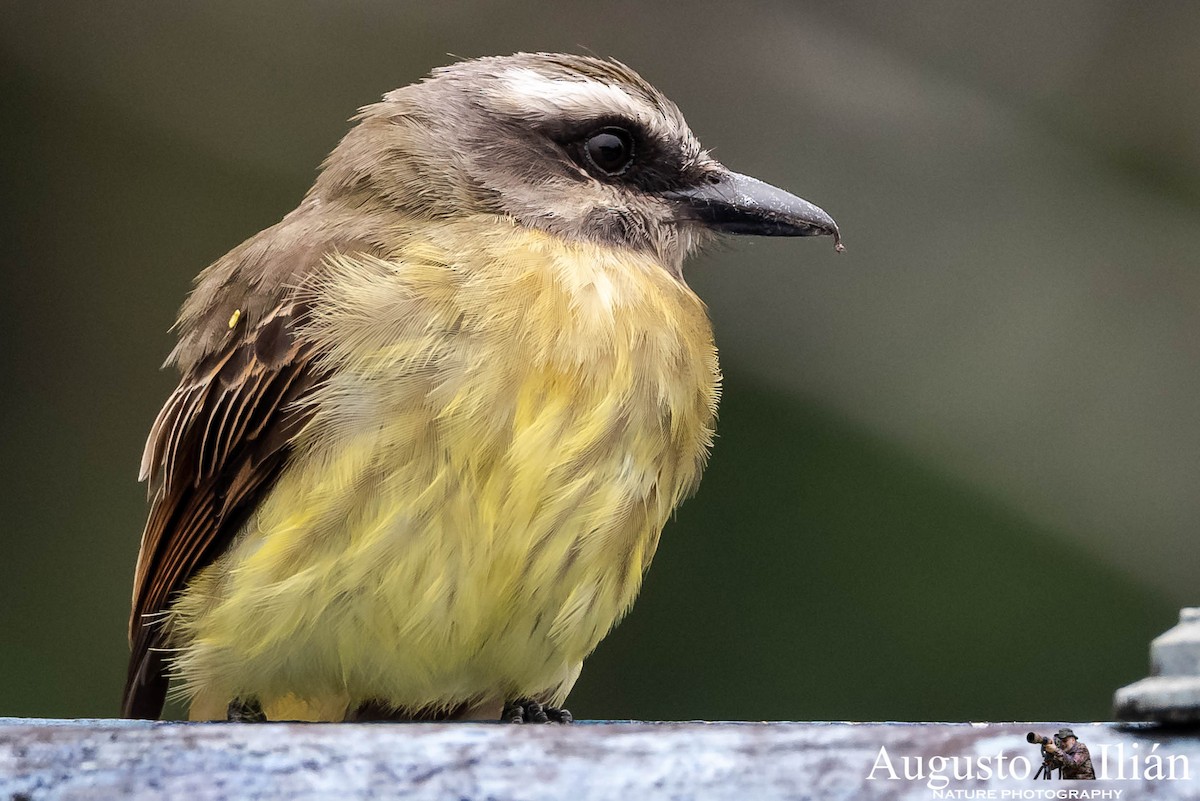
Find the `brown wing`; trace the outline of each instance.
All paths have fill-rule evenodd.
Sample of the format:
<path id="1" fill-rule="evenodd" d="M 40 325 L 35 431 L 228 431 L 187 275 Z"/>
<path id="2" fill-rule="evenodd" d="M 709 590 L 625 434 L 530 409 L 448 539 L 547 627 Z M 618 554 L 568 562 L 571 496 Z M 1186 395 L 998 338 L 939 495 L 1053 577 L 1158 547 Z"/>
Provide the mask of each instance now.
<path id="1" fill-rule="evenodd" d="M 321 379 L 311 345 L 298 333 L 306 313 L 300 289 L 320 269 L 331 252 L 380 254 L 371 234 L 376 227 L 364 213 L 351 219 L 330 217 L 312 194 L 279 223 L 255 235 L 204 271 L 180 313 L 180 339 L 169 361 L 179 366 L 182 378 L 153 425 L 142 461 L 141 478 L 150 482 L 153 503 L 142 539 L 135 578 L 129 631 L 131 654 L 122 706 L 125 717 L 157 718 L 166 696 L 163 617 L 179 590 L 223 552 L 287 463 L 291 441 L 312 413 L 302 400 Z"/>
<path id="2" fill-rule="evenodd" d="M 291 439 L 307 419 L 308 411 L 296 403 L 316 383 L 310 346 L 294 335 L 303 310 L 292 301 L 273 308 L 255 323 L 233 322 L 228 340 L 188 370 L 154 422 L 143 459 L 142 475 L 156 488 L 138 560 L 130 625 L 131 656 L 123 703 L 124 717 L 155 718 L 161 713 L 167 686 L 162 655 L 162 614 L 190 578 L 219 555 L 278 475 L 286 459 Z"/>

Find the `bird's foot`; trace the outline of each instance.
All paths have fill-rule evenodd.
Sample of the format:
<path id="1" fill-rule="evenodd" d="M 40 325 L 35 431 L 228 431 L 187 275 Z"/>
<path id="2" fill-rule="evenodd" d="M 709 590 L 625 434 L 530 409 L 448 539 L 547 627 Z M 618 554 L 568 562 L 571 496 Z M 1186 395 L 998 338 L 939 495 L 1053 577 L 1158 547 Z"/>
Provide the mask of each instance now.
<path id="1" fill-rule="evenodd" d="M 227 722 L 255 723 L 266 722 L 267 718 L 260 704 L 257 699 L 252 698 L 247 700 L 234 700 L 229 703 L 227 709 Z"/>
<path id="2" fill-rule="evenodd" d="M 530 699 L 519 699 L 507 703 L 502 710 L 501 722 L 521 724 L 528 723 L 558 723 L 567 724 L 573 722 L 573 716 L 567 709 L 545 706 Z"/>

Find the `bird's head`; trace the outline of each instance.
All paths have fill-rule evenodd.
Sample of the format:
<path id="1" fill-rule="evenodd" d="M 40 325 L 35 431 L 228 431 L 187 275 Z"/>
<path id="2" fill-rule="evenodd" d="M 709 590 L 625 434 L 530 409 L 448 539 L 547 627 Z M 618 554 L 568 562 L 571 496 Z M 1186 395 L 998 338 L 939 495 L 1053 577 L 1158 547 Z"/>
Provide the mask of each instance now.
<path id="1" fill-rule="evenodd" d="M 570 238 L 651 251 L 675 273 L 686 255 L 713 233 L 789 236 L 831 235 L 838 239 L 837 223 L 819 207 L 779 189 L 725 168 L 702 148 L 676 106 L 634 71 L 617 62 L 584 56 L 523 53 L 461 62 L 436 70 L 426 80 L 394 91 L 360 113 L 359 122 L 329 157 L 314 194 L 386 204 L 407 214 L 439 220 L 474 214 L 504 215 L 522 225 Z"/>

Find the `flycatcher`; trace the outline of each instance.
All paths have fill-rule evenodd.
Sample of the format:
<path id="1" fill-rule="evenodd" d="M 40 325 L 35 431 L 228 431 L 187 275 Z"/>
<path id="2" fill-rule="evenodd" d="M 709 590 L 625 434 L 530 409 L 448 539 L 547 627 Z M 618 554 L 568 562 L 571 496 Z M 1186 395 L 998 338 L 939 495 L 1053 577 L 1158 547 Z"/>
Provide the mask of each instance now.
<path id="1" fill-rule="evenodd" d="M 803 199 L 725 168 L 702 149 L 675 105 L 633 71 L 616 61 L 560 54 L 519 54 L 457 63 L 363 108 L 297 208 L 202 271 L 177 320 L 178 342 L 168 360 L 182 377 L 152 426 L 140 469 L 153 497 L 135 574 L 124 716 L 156 718 L 171 682 L 196 719 L 497 718 L 533 721 L 570 719 L 560 708 L 588 655 L 633 603 L 668 516 L 697 486 L 712 440 L 721 377 L 706 309 L 681 277 L 684 258 L 716 233 L 839 237 L 831 216 Z"/>

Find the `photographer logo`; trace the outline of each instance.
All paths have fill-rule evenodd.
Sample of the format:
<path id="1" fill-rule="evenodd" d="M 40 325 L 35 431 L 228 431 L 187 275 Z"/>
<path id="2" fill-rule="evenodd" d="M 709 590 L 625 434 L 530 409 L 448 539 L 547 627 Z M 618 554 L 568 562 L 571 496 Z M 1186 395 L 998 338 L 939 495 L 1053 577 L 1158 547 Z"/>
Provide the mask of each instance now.
<path id="1" fill-rule="evenodd" d="M 864 779 L 873 782 L 922 782 L 931 792 L 931 798 L 939 799 L 1121 799 L 1131 783 L 1193 781 L 1193 771 L 1187 755 L 1161 752 L 1159 742 L 1148 743 L 1130 738 L 1115 742 L 1094 741 L 1090 749 L 1072 728 L 1064 727 L 1051 734 L 1032 731 L 1025 735 L 1026 743 L 1038 746 L 1038 752 L 1032 756 L 1023 748 L 1015 754 L 1000 746 L 990 753 L 987 744 L 1001 745 L 999 741 L 989 738 L 968 754 L 898 755 L 881 745 Z M 1097 784 L 1064 786 L 1057 781 L 1083 780 Z M 1124 786 L 1102 786 L 1100 782 L 1124 782 Z M 1045 785 L 1041 781 L 1055 779 L 1055 784 Z"/>

